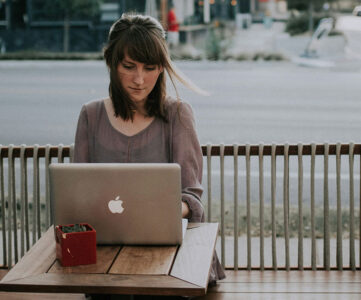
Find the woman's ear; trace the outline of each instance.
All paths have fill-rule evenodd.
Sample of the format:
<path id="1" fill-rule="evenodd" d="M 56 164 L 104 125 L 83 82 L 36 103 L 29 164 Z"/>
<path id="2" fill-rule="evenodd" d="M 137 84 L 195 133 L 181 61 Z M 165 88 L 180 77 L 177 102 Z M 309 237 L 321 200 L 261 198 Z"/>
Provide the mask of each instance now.
<path id="1" fill-rule="evenodd" d="M 159 73 L 162 73 L 164 71 L 164 67 L 162 66 L 160 66 L 159 69 Z"/>

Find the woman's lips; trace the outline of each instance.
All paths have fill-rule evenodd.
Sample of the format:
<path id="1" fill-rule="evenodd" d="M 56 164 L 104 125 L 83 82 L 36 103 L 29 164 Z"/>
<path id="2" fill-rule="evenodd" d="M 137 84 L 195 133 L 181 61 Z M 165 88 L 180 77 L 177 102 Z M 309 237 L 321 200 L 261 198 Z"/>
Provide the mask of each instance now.
<path id="1" fill-rule="evenodd" d="M 141 91 L 145 89 L 141 88 L 137 88 L 129 87 L 130 89 L 136 91 Z"/>

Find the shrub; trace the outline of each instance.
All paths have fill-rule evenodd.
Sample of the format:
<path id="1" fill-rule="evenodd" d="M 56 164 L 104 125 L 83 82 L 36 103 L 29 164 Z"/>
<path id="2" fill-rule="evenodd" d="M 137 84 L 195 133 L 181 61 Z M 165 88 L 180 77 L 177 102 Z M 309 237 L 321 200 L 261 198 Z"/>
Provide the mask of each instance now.
<path id="1" fill-rule="evenodd" d="M 309 23 L 309 14 L 307 13 L 301 13 L 303 14 L 295 15 L 291 15 L 289 19 L 287 21 L 285 31 L 291 35 L 291 36 L 304 33 L 308 31 Z M 328 17 L 330 17 L 330 15 L 324 14 L 313 14 L 312 19 L 313 17 L 313 29 L 314 31 L 317 27 L 321 19 Z"/>
<path id="2" fill-rule="evenodd" d="M 214 28 L 211 28 L 209 31 L 206 42 L 206 55 L 209 60 L 218 60 L 220 59 L 221 51 L 221 44 L 220 46 L 221 40 Z"/>

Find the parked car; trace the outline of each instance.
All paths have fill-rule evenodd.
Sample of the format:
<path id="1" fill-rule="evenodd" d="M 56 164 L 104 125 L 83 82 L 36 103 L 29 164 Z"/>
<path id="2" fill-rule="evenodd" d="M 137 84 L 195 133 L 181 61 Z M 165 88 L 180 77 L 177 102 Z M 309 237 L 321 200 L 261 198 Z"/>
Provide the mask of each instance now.
<path id="1" fill-rule="evenodd" d="M 353 11 L 353 15 L 356 16 L 357 16 L 361 17 L 361 6 L 356 6 Z"/>

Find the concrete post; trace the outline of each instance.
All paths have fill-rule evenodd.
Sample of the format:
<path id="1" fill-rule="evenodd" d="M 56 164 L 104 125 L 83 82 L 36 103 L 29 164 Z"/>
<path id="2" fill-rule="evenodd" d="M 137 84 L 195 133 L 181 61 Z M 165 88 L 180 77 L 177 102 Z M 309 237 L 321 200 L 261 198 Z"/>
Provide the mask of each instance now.
<path id="1" fill-rule="evenodd" d="M 251 0 L 250 3 L 250 13 L 252 13 L 252 14 L 256 12 L 256 0 Z"/>
<path id="2" fill-rule="evenodd" d="M 203 13 L 204 18 L 203 19 L 204 23 L 206 24 L 210 22 L 210 5 L 209 0 L 205 0 L 204 2 Z"/>

